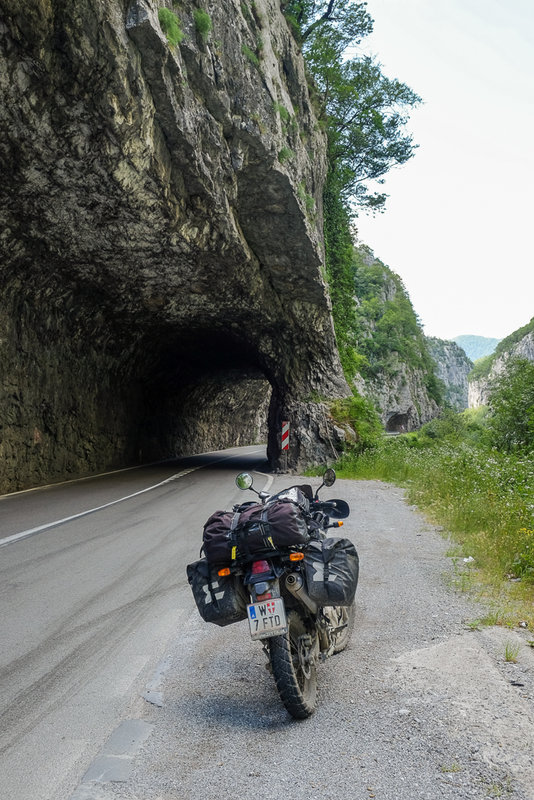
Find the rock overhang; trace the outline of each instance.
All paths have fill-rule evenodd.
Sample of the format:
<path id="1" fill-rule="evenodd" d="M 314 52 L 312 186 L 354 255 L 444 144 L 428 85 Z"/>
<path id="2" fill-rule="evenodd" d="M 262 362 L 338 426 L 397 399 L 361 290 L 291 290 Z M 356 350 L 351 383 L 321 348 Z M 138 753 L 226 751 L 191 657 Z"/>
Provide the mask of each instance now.
<path id="1" fill-rule="evenodd" d="M 227 0 L 212 3 L 213 41 L 206 44 L 195 35 L 191 3 L 181 3 L 180 16 L 187 37 L 178 48 L 170 48 L 156 18 L 158 4 L 143 0 L 132 3 L 77 0 L 69 5 L 33 0 L 25 17 L 11 0 L 0 0 L 5 32 L 1 89 L 5 99 L 1 118 L 3 187 L 2 278 L 6 292 L 5 316 L 18 334 L 34 352 L 34 362 L 60 358 L 65 371 L 82 356 L 81 341 L 87 344 L 85 377 L 102 386 L 102 373 L 111 368 L 133 387 L 142 387 L 136 406 L 142 405 L 142 397 L 191 378 L 195 387 L 210 383 L 210 373 L 240 375 L 248 387 L 264 375 L 275 391 L 277 408 L 272 419 L 295 412 L 300 400 L 315 391 L 325 396 L 346 393 L 338 361 L 322 267 L 321 192 L 325 169 L 324 142 L 309 101 L 303 65 L 276 1 L 259 0 L 245 19 L 241 3 Z M 35 395 L 35 376 L 20 371 L 19 383 L 32 382 L 30 407 L 22 414 L 21 426 L 43 427 Z M 4 371 L 17 364 L 17 335 L 6 338 Z M 263 54 L 259 70 L 244 54 L 262 34 Z M 162 365 L 173 365 L 177 374 L 163 378 Z M 71 370 L 69 394 L 75 397 L 75 369 Z M 133 422 L 126 423 L 122 437 L 129 437 Z M 40 23 L 25 29 L 27 18 Z M 50 372 L 60 380 L 57 364 Z"/>

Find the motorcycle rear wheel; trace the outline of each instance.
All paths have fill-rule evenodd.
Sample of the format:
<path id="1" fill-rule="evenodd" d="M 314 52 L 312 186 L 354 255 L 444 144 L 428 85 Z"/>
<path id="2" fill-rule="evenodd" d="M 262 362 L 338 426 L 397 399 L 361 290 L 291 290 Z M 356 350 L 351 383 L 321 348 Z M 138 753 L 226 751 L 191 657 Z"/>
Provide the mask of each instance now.
<path id="1" fill-rule="evenodd" d="M 269 652 L 272 669 L 279 695 L 287 711 L 296 719 L 304 719 L 310 716 L 315 710 L 317 689 L 316 670 L 316 665 L 313 654 L 318 652 L 316 645 L 317 634 L 308 630 L 303 620 L 296 610 L 291 610 L 288 614 L 288 631 L 285 635 L 269 638 Z"/>

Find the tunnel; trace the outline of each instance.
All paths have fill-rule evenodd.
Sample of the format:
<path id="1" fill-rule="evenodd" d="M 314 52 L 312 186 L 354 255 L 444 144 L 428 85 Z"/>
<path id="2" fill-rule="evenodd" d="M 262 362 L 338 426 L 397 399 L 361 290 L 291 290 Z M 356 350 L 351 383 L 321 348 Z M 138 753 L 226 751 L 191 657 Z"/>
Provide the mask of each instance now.
<path id="1" fill-rule="evenodd" d="M 389 417 L 386 423 L 386 432 L 395 433 L 401 433 L 410 430 L 410 415 L 409 411 L 406 413 L 396 413 Z"/>
<path id="2" fill-rule="evenodd" d="M 45 4 L 32 0 L 22 10 L 13 2 L 0 47 L 2 76 L 0 112 L 0 271 L 3 293 L 0 310 L 0 492 L 174 456 L 267 439 L 270 467 L 281 468 L 280 431 L 284 419 L 291 423 L 290 470 L 334 457 L 335 428 L 318 400 L 350 395 L 339 362 L 325 277 L 322 231 L 322 191 L 326 170 L 326 140 L 311 103 L 302 56 L 277 5 L 262 23 L 261 37 L 273 42 L 273 60 L 261 74 L 243 55 L 243 45 L 260 33 L 258 21 L 242 15 L 238 3 L 230 26 L 223 6 L 212 9 L 223 39 L 215 55 L 192 35 L 172 49 L 161 29 L 156 7 L 144 0 Z M 195 3 L 183 3 L 184 25 L 194 28 Z M 291 109 L 292 125 L 285 125 L 279 108 Z M 293 155 L 282 163 L 278 155 L 289 150 Z"/>

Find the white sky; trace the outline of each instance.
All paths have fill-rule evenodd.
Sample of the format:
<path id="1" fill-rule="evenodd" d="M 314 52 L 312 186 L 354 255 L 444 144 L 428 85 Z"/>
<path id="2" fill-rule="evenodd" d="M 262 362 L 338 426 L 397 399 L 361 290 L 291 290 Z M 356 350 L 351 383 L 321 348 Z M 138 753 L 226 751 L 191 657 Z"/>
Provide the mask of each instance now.
<path id="1" fill-rule="evenodd" d="M 449 339 L 464 333 L 503 338 L 534 317 L 534 201 L 534 0 L 368 0 L 368 10 L 375 21 L 375 32 L 362 43 L 364 51 L 376 54 L 386 76 L 399 78 L 423 98 L 425 104 L 413 113 L 408 127 L 419 147 L 413 160 L 387 174 L 384 189 L 389 196 L 385 212 L 374 217 L 361 213 L 357 221 L 360 240 L 368 244 L 382 261 L 401 276 L 427 334 Z"/>

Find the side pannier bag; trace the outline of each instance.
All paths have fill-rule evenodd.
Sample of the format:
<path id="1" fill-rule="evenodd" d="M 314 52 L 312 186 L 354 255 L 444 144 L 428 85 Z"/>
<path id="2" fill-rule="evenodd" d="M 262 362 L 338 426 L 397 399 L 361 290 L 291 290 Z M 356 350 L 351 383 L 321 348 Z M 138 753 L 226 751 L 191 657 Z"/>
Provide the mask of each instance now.
<path id="1" fill-rule="evenodd" d="M 358 582 L 359 568 L 359 559 L 354 544 L 345 538 L 334 537 L 311 541 L 305 551 L 303 566 L 307 591 L 311 599 L 321 606 L 349 606 L 353 602 Z"/>
<path id="2" fill-rule="evenodd" d="M 243 586 L 235 576 L 219 576 L 216 569 L 208 563 L 207 559 L 203 558 L 187 566 L 187 575 L 199 613 L 204 621 L 224 626 L 243 620 L 247 617 L 247 605 L 249 598 Z"/>

